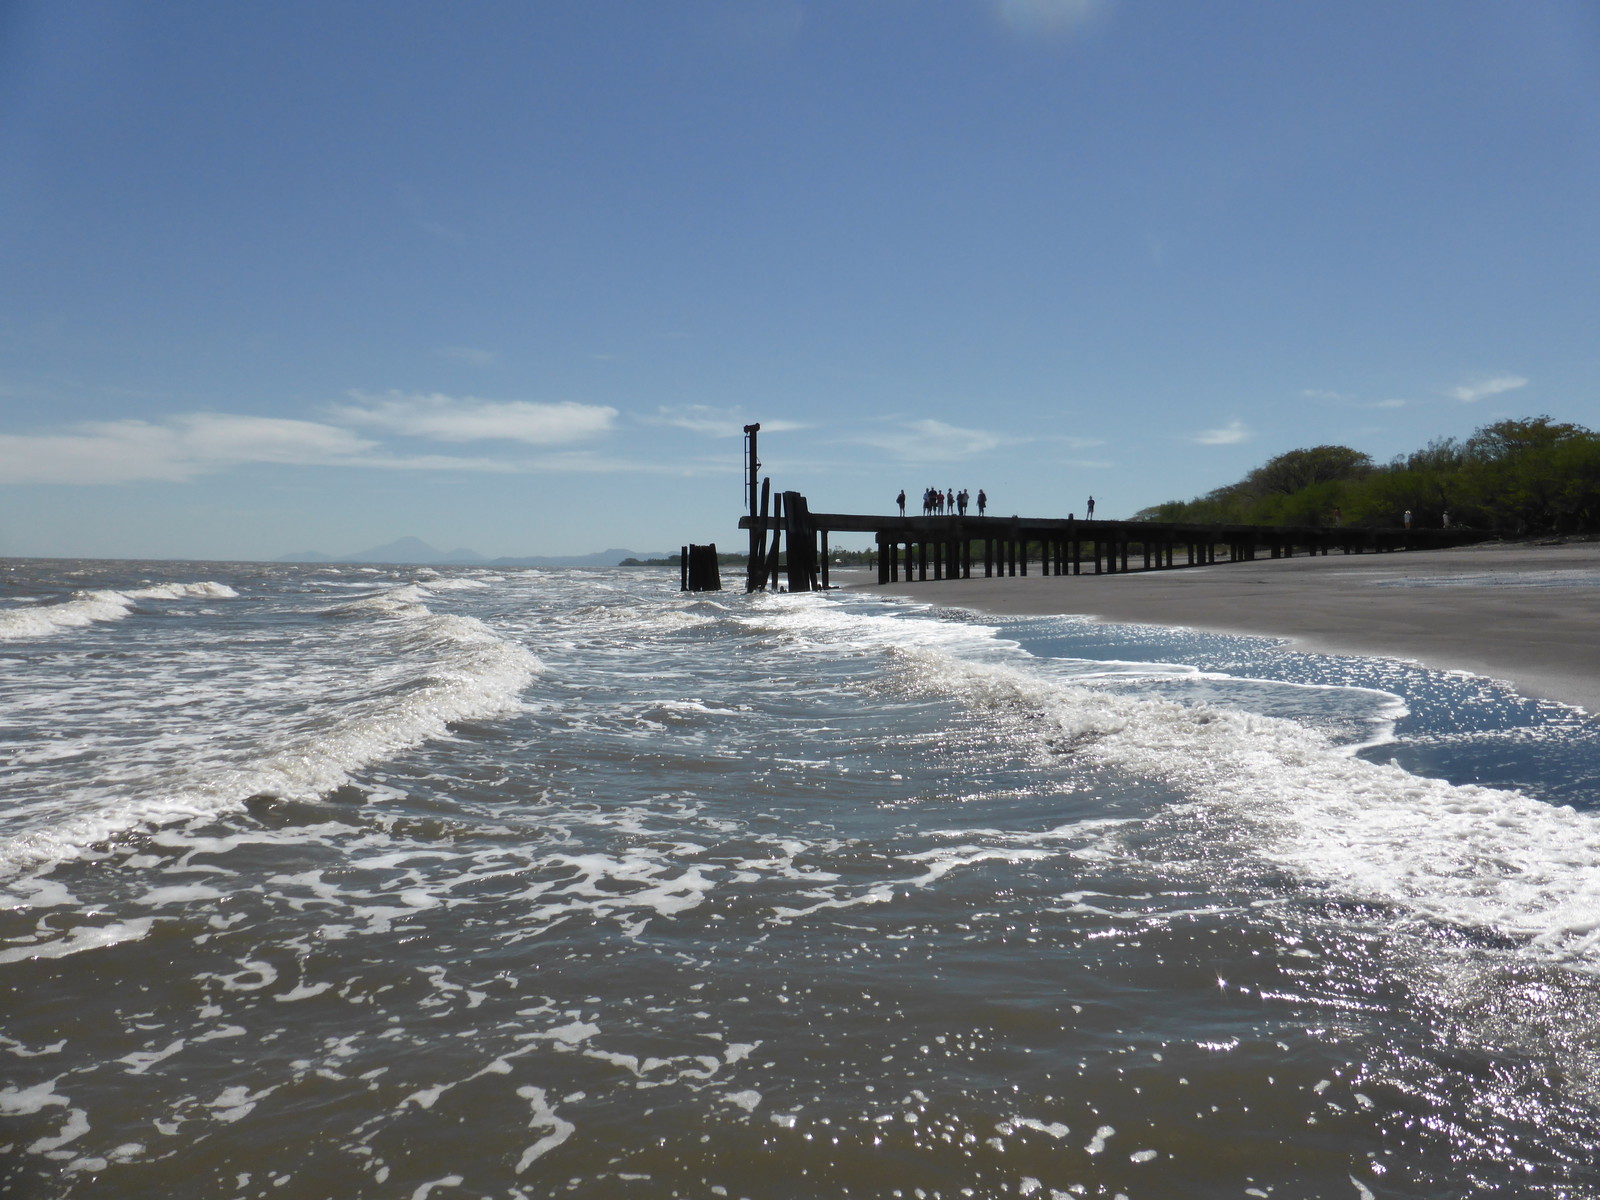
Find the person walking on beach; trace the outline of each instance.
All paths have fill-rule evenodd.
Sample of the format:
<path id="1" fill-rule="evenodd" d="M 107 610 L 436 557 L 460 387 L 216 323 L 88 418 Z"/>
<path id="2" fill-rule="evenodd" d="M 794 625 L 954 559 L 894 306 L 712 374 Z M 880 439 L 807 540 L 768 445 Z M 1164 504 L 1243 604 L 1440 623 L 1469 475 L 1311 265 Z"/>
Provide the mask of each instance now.
<path id="1" fill-rule="evenodd" d="M 900 489 L 896 500 L 898 507 L 900 516 L 905 517 L 906 497 L 904 489 Z"/>
<path id="2" fill-rule="evenodd" d="M 978 515 L 983 516 L 985 512 L 987 504 L 987 497 L 985 491 L 980 488 L 977 497 L 977 501 Z"/>
<path id="3" fill-rule="evenodd" d="M 1092 495 L 1087 499 L 1087 519 L 1093 520 L 1095 511 L 1095 501 Z"/>

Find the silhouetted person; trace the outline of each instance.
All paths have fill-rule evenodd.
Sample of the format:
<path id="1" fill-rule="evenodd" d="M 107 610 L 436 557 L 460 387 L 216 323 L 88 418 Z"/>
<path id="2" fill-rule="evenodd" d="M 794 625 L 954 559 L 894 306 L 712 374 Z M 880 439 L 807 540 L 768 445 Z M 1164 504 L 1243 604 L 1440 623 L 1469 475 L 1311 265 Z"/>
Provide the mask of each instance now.
<path id="1" fill-rule="evenodd" d="M 1095 506 L 1095 500 L 1091 495 L 1087 502 L 1087 519 L 1094 520 Z"/>
<path id="2" fill-rule="evenodd" d="M 906 495 L 903 489 L 901 489 L 896 500 L 898 507 L 900 516 L 905 517 Z"/>
<path id="3" fill-rule="evenodd" d="M 977 499 L 978 515 L 983 516 L 985 512 L 987 504 L 987 499 L 986 492 L 981 488 L 977 495 Z"/>

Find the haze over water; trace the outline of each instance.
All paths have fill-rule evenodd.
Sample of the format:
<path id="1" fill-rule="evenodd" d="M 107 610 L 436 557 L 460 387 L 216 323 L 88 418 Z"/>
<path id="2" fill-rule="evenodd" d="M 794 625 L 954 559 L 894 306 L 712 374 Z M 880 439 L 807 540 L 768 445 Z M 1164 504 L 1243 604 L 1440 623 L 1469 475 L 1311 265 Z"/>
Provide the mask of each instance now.
<path id="1" fill-rule="evenodd" d="M 0 1190 L 23 1197 L 1063 1197 L 1267 1197 L 1600 1196 L 1597 1022 L 1600 1018 L 1600 745 L 1594 720 L 1483 681 L 1386 662 L 1284 653 L 1269 642 L 1039 617 L 993 624 L 862 593 L 788 596 L 680 595 L 675 577 L 627 570 L 522 571 L 8 560 L 0 609 L 0 1005 Z"/>

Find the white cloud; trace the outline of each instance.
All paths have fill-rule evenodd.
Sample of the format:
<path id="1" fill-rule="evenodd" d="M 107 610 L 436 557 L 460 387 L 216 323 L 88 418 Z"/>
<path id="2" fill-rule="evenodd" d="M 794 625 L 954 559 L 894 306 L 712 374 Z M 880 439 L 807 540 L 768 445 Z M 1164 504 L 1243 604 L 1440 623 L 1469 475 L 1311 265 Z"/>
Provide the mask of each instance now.
<path id="1" fill-rule="evenodd" d="M 862 443 L 882 448 L 901 461 L 912 462 L 941 462 L 956 461 L 993 450 L 1005 445 L 1014 444 L 1016 440 L 985 431 L 965 429 L 932 419 L 922 419 L 910 423 L 900 431 L 870 435 L 859 438 Z"/>
<path id="2" fill-rule="evenodd" d="M 1204 431 L 1191 435 L 1190 440 L 1201 445 L 1229 445 L 1243 442 L 1252 436 L 1251 431 L 1241 421 L 1235 420 L 1223 427 Z"/>
<path id="3" fill-rule="evenodd" d="M 655 416 L 640 417 L 644 423 L 670 425 L 711 437 L 733 437 L 742 436 L 745 425 L 755 423 L 747 419 L 740 409 L 718 409 L 703 405 L 661 406 Z M 802 423 L 780 420 L 765 420 L 760 422 L 762 433 L 787 432 L 806 428 Z"/>
<path id="4" fill-rule="evenodd" d="M 1111 8 L 1111 0 L 995 0 L 996 10 L 1002 23 L 1015 33 L 1032 36 L 1073 34 Z"/>
<path id="5" fill-rule="evenodd" d="M 1530 380 L 1519 376 L 1507 374 L 1491 377 L 1471 380 L 1450 390 L 1447 394 L 1457 400 L 1466 403 L 1471 403 L 1487 397 L 1527 386 Z"/>
<path id="6" fill-rule="evenodd" d="M 17 483 L 114 484 L 141 481 L 181 482 L 234 465 L 252 462 L 292 463 L 303 465 L 347 465 L 362 458 L 375 444 L 334 426 L 297 420 L 202 413 L 172 417 L 158 423 L 139 420 L 81 423 L 62 433 L 31 435 L 0 435 L 0 476 Z"/>
<path id="7" fill-rule="evenodd" d="M 618 414 L 616 408 L 566 401 L 557 403 L 486 401 L 470 397 L 456 398 L 440 394 L 421 395 L 391 392 L 380 398 L 352 392 L 359 404 L 336 406 L 333 414 L 343 420 L 407 435 L 451 442 L 487 440 L 513 440 L 535 445 L 560 445 L 599 436 L 609 432 Z"/>
<path id="8" fill-rule="evenodd" d="M 1354 397 L 1328 389 L 1307 388 L 1302 390 L 1301 394 L 1304 398 L 1332 403 L 1350 403 Z"/>

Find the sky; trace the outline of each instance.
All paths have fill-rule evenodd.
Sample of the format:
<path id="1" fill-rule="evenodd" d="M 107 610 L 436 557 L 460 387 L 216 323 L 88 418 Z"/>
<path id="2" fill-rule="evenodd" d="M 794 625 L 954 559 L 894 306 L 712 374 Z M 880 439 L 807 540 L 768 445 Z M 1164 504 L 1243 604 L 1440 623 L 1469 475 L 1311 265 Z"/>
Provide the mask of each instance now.
<path id="1" fill-rule="evenodd" d="M 1562 0 L 1207 0 L 585 0 L 190 3 L 177 0 L 0 0 L 0 556 L 262 559 L 308 550 L 348 554 L 407 535 L 492 556 L 743 545 L 743 425 L 760 421 L 764 473 L 821 512 L 888 513 L 899 488 L 986 489 L 992 514 L 1082 515 L 1089 494 L 1107 519 L 1223 486 L 1284 450 L 1335 442 L 1387 459 L 1509 416 L 1600 423 L 1600 5 Z"/>

